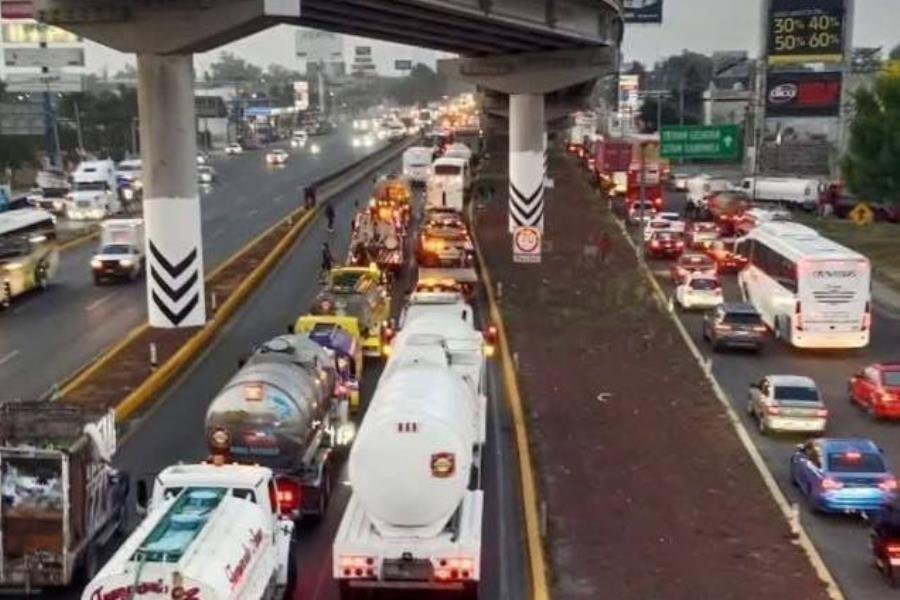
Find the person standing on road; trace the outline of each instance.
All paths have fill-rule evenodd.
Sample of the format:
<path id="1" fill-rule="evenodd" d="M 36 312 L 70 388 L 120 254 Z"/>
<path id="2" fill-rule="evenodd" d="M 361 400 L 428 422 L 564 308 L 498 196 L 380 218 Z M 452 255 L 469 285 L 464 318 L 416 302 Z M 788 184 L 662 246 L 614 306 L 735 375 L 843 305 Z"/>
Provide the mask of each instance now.
<path id="1" fill-rule="evenodd" d="M 600 262 L 601 266 L 605 266 L 607 259 L 607 257 L 611 247 L 611 239 L 608 232 L 604 231 L 598 241 L 598 248 L 600 256 Z"/>
<path id="2" fill-rule="evenodd" d="M 327 241 L 322 244 L 321 274 L 321 279 L 325 281 L 333 266 L 333 257 L 328 243 Z"/>
<path id="3" fill-rule="evenodd" d="M 326 205 L 325 212 L 329 234 L 330 233 L 334 232 L 335 211 L 332 204 L 329 199 Z"/>
<path id="4" fill-rule="evenodd" d="M 304 205 L 307 210 L 312 210 L 316 205 L 316 192 L 315 187 L 309 186 L 304 189 Z"/>

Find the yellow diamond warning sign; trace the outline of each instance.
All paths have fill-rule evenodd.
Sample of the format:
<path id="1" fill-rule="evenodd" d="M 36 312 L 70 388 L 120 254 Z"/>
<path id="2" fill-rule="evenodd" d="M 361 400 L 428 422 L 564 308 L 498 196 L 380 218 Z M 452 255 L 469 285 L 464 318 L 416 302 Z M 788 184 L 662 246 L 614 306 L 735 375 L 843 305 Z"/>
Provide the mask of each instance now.
<path id="1" fill-rule="evenodd" d="M 849 216 L 852 221 L 858 225 L 864 225 L 871 224 L 874 220 L 874 213 L 867 203 L 863 202 L 860 202 L 850 211 Z"/>

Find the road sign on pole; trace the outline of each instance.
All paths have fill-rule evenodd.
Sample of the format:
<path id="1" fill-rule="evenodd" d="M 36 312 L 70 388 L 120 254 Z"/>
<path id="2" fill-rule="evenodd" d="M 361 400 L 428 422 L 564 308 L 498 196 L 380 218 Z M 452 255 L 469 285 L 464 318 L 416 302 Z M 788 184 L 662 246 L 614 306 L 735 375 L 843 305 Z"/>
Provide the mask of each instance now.
<path id="1" fill-rule="evenodd" d="M 541 231 L 535 227 L 525 226 L 515 228 L 512 235 L 513 243 L 513 262 L 518 263 L 531 263 L 533 264 L 541 262 Z"/>
<path id="2" fill-rule="evenodd" d="M 6 89 L 11 92 L 27 93 L 50 92 L 58 93 L 69 92 L 83 92 L 83 77 L 78 74 L 51 72 L 49 73 L 8 73 L 6 80 Z"/>
<path id="3" fill-rule="evenodd" d="M 738 161 L 741 153 L 740 132 L 738 126 L 731 124 L 706 126 L 663 126 L 661 132 L 661 153 L 663 157 L 681 159 L 708 159 L 724 161 Z"/>
<path id="4" fill-rule="evenodd" d="M 4 62 L 7 67 L 46 67 L 52 69 L 67 67 L 81 67 L 85 65 L 84 48 L 57 47 L 53 48 L 40 47 L 36 48 L 13 47 L 4 49 Z"/>

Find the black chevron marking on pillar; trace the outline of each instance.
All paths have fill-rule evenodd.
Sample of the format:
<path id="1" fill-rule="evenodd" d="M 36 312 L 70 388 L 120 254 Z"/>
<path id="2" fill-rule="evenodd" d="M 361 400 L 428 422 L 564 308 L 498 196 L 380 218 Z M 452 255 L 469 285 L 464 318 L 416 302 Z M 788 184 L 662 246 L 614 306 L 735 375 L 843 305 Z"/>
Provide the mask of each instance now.
<path id="1" fill-rule="evenodd" d="M 535 202 L 542 193 L 544 189 L 544 183 L 542 181 L 531 195 L 527 197 L 510 181 L 510 191 L 512 192 L 511 196 L 521 204 L 527 206 Z"/>
<path id="2" fill-rule="evenodd" d="M 159 309 L 173 325 L 178 326 L 191 312 L 196 306 L 199 300 L 199 294 L 195 294 L 180 311 L 176 312 L 170 309 L 154 290 L 151 295 L 154 302 Z"/>
<path id="3" fill-rule="evenodd" d="M 188 279 L 177 289 L 170 286 L 162 277 L 155 268 L 151 267 L 151 275 L 153 279 L 158 286 L 169 298 L 172 302 L 177 303 L 195 284 L 199 278 L 199 271 L 194 271 Z"/>
<path id="4" fill-rule="evenodd" d="M 157 262 L 172 278 L 176 278 L 188 268 L 194 261 L 197 257 L 197 249 L 195 248 L 180 262 L 174 265 L 169 261 L 155 245 L 151 240 L 149 246 L 151 253 Z"/>
<path id="5" fill-rule="evenodd" d="M 197 305 L 199 301 L 199 293 L 195 293 L 180 310 L 176 310 L 176 306 L 196 285 L 199 279 L 199 268 L 192 270 L 184 282 L 176 286 L 175 281 L 183 274 L 197 261 L 198 251 L 195 246 L 181 261 L 174 264 L 164 255 L 154 243 L 150 240 L 149 247 L 153 260 L 150 267 L 151 283 L 152 292 L 151 297 L 158 309 L 162 312 L 172 325 L 177 327 L 192 311 Z"/>
<path id="6" fill-rule="evenodd" d="M 543 210 L 543 202 L 538 203 L 540 204 L 534 206 L 531 211 L 526 213 L 513 206 L 510 207 L 510 214 L 515 224 L 519 226 L 535 226 L 541 221 Z"/>

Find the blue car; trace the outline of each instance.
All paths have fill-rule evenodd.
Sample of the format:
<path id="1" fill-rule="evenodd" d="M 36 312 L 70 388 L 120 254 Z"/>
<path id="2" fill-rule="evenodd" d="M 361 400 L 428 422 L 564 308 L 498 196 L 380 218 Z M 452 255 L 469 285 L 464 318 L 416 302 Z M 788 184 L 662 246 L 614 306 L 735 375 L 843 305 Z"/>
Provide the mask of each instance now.
<path id="1" fill-rule="evenodd" d="M 882 451 L 873 441 L 861 438 L 818 438 L 799 445 L 791 457 L 790 467 L 792 482 L 807 499 L 813 510 L 828 513 L 867 513 L 880 511 L 885 504 L 893 501 L 897 493 L 897 480 L 890 471 Z"/>

